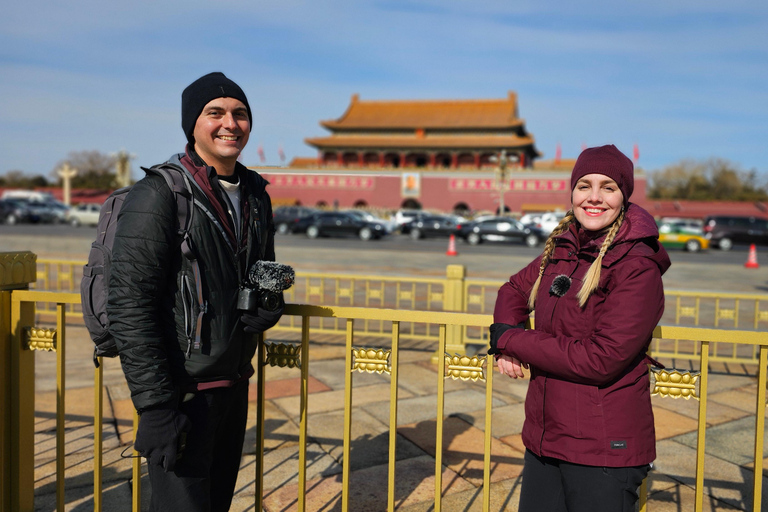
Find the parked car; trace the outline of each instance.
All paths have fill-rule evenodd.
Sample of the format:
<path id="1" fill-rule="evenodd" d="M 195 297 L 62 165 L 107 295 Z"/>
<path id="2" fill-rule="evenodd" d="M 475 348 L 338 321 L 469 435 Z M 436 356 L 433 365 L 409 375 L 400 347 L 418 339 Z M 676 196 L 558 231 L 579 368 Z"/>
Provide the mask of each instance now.
<path id="1" fill-rule="evenodd" d="M 703 230 L 707 239 L 722 250 L 730 250 L 735 243 L 758 244 L 764 245 L 768 244 L 768 219 L 751 216 L 724 216 L 718 215 L 705 217 Z"/>
<path id="2" fill-rule="evenodd" d="M 81 203 L 69 210 L 67 217 L 67 222 L 75 227 L 83 225 L 88 226 L 94 226 L 98 224 L 100 210 L 102 205 L 97 203 Z"/>
<path id="3" fill-rule="evenodd" d="M 683 231 L 690 232 L 696 234 L 700 234 L 703 229 L 703 219 L 674 217 L 662 217 L 658 223 L 660 231 L 663 229 L 671 229 L 672 226 Z"/>
<path id="4" fill-rule="evenodd" d="M 0 202 L 0 219 L 3 223 L 11 225 L 19 223 L 32 223 L 37 222 L 41 219 L 29 208 L 25 202 L 14 199 L 2 199 Z"/>
<path id="5" fill-rule="evenodd" d="M 534 213 L 527 213 L 521 216 L 519 220 L 524 226 L 534 225 L 539 222 L 543 213 L 539 212 Z"/>
<path id="6" fill-rule="evenodd" d="M 385 220 L 374 215 L 366 211 L 358 209 L 351 209 L 349 210 L 345 210 L 342 212 L 352 215 L 369 222 L 382 224 L 387 233 L 391 233 L 394 229 L 394 221 L 389 220 Z"/>
<path id="7" fill-rule="evenodd" d="M 52 223 L 58 223 L 64 221 L 66 213 L 61 210 L 53 201 L 47 201 L 33 200 L 21 198 L 17 198 L 13 201 L 24 204 L 31 214 L 32 218 L 32 222 Z"/>
<path id="8" fill-rule="evenodd" d="M 453 234 L 455 234 L 462 224 L 468 222 L 464 218 L 454 215 L 427 215 L 422 217 L 414 219 L 407 223 L 407 231 L 412 239 L 417 240 L 421 238 L 434 237 L 448 237 Z"/>
<path id="9" fill-rule="evenodd" d="M 284 206 L 276 208 L 273 212 L 273 216 L 276 232 L 281 235 L 288 234 L 293 232 L 293 227 L 299 219 L 308 216 L 317 212 L 317 210 L 313 208 L 302 206 Z"/>
<path id="10" fill-rule="evenodd" d="M 548 236 L 560 223 L 566 214 L 564 211 L 556 211 L 554 212 L 548 212 L 541 214 L 540 218 L 532 226 L 539 228 Z"/>
<path id="11" fill-rule="evenodd" d="M 310 238 L 316 238 L 322 236 L 357 236 L 362 240 L 378 239 L 387 234 L 386 228 L 380 223 L 370 222 L 345 212 L 320 212 L 300 219 L 294 226 L 294 233 L 305 233 Z"/>
<path id="12" fill-rule="evenodd" d="M 516 242 L 521 242 L 530 247 L 535 247 L 547 239 L 548 235 L 540 229 L 536 227 L 527 227 L 515 219 L 508 217 L 494 217 L 477 222 L 463 223 L 457 233 L 463 239 L 472 246 L 487 241 Z"/>
<path id="13" fill-rule="evenodd" d="M 396 212 L 393 217 L 394 225 L 394 229 L 403 234 L 409 234 L 409 223 L 415 219 L 421 218 L 430 214 L 422 210 L 417 210 L 401 209 Z"/>
<path id="14" fill-rule="evenodd" d="M 21 222 L 32 222 L 32 214 L 24 204 L 12 199 L 0 199 L 0 221 L 4 224 L 17 224 Z"/>
<path id="15" fill-rule="evenodd" d="M 661 222 L 659 225 L 659 240 L 666 248 L 681 248 L 690 252 L 697 252 L 701 250 L 709 248 L 709 240 L 705 237 L 702 229 L 699 229 L 697 233 L 689 224 L 672 222 Z"/>

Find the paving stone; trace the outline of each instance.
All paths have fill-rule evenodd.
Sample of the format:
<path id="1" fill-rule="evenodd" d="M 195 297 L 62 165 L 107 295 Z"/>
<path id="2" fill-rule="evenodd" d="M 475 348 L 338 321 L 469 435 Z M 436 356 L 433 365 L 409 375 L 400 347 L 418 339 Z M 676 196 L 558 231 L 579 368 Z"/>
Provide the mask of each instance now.
<path id="1" fill-rule="evenodd" d="M 401 398 L 398 402 L 398 424 L 408 424 L 426 420 L 435 419 L 437 408 L 437 396 L 433 395 L 408 398 Z M 462 391 L 446 392 L 444 398 L 444 411 L 445 415 L 460 413 L 467 411 L 476 411 L 480 407 L 484 407 L 485 401 L 485 395 L 473 390 L 460 390 Z M 384 414 L 380 409 L 365 405 L 364 409 L 383 422 L 388 422 L 389 411 Z M 504 402 L 494 400 L 491 406 L 496 407 L 502 406 Z"/>
<path id="2" fill-rule="evenodd" d="M 363 410 L 355 408 L 352 413 L 351 423 L 350 464 L 352 470 L 388 463 L 389 453 L 389 427 Z M 313 441 L 319 443 L 323 450 L 330 454 L 336 461 L 343 462 L 343 454 L 344 411 L 330 413 L 313 416 L 309 425 L 310 434 Z M 416 457 L 424 455 L 424 451 L 399 434 L 396 441 L 396 460 Z"/>
<path id="3" fill-rule="evenodd" d="M 699 401 L 694 399 L 687 399 L 680 398 L 676 399 L 668 397 L 652 396 L 652 403 L 655 415 L 659 409 L 666 409 L 698 421 Z M 707 400 L 707 425 L 710 426 L 737 419 L 747 416 L 750 413 L 712 400 Z"/>
<path id="4" fill-rule="evenodd" d="M 267 401 L 265 405 L 264 438 L 264 447 L 265 451 L 272 450 L 284 447 L 298 444 L 300 430 L 298 425 L 271 402 Z M 257 416 L 256 412 L 257 402 L 249 402 L 248 419 L 244 442 L 244 453 L 249 454 L 254 454 L 257 446 L 257 428 L 256 430 Z"/>
<path id="5" fill-rule="evenodd" d="M 741 466 L 745 466 L 754 462 L 755 430 L 755 420 L 753 416 L 708 428 L 705 433 L 706 453 Z M 675 440 L 696 450 L 697 436 L 696 431 L 687 435 L 679 436 Z M 768 433 L 763 432 L 763 457 L 768 457 Z"/>
<path id="6" fill-rule="evenodd" d="M 525 419 L 524 403 L 516 403 L 492 408 L 492 435 L 497 438 L 520 433 Z M 463 413 L 455 414 L 475 427 L 483 431 L 485 430 L 485 409 Z"/>
<path id="7" fill-rule="evenodd" d="M 133 403 L 130 399 L 121 399 L 123 400 L 110 401 L 114 417 L 113 424 L 116 429 L 121 445 L 125 445 L 132 444 L 134 439 L 133 424 L 135 409 Z"/>
<path id="8" fill-rule="evenodd" d="M 113 485 L 103 487 L 101 498 L 102 510 L 109 511 L 129 510 L 132 498 L 130 485 L 126 482 L 120 482 Z M 73 486 L 65 485 L 65 505 L 64 510 L 68 512 L 82 512 L 94 510 L 93 491 L 93 486 Z M 52 490 L 35 491 L 35 512 L 46 512 L 56 510 L 56 492 L 54 487 Z"/>
<path id="9" fill-rule="evenodd" d="M 264 469 L 263 482 L 265 491 L 274 491 L 282 488 L 294 486 L 294 493 L 297 489 L 299 465 L 299 447 L 295 445 L 281 448 L 265 453 L 263 465 Z M 342 469 L 341 465 L 323 450 L 318 444 L 309 442 L 306 449 L 306 475 L 307 481 L 323 477 L 333 476 L 341 473 Z M 255 468 L 255 462 L 253 462 L 253 455 L 246 455 L 240 465 Z M 247 472 L 242 476 L 247 480 L 248 476 Z M 266 497 L 274 492 L 265 492 Z"/>
<path id="10" fill-rule="evenodd" d="M 518 507 L 521 478 L 517 478 L 494 483 L 492 482 L 490 488 L 490 511 L 517 511 Z M 442 498 L 442 510 L 447 511 L 480 512 L 484 510 L 484 488 L 476 488 L 451 494 Z M 432 512 L 435 506 L 429 500 L 409 506 L 398 508 L 398 512 Z"/>
<path id="11" fill-rule="evenodd" d="M 711 455 L 706 454 L 704 464 L 704 479 L 705 493 L 715 499 L 745 510 L 752 510 L 752 501 L 753 472 L 743 467 Z M 657 443 L 657 458 L 655 462 L 656 470 L 667 475 L 672 479 L 690 488 L 695 487 L 696 457 L 696 450 L 675 440 L 665 440 Z M 761 506 L 763 510 L 768 510 L 768 495 L 763 494 Z"/>
<path id="12" fill-rule="evenodd" d="M 507 436 L 502 437 L 498 440 L 510 446 L 521 453 L 525 453 L 526 448 L 522 441 L 522 434 L 514 434 Z"/>
<path id="13" fill-rule="evenodd" d="M 685 433 L 698 430 L 698 420 L 682 415 L 667 409 L 659 408 L 655 408 L 653 412 L 654 416 L 655 433 L 657 441 L 663 439 L 674 437 Z"/>
<path id="14" fill-rule="evenodd" d="M 301 389 L 301 384 L 302 380 L 300 376 L 287 379 L 277 379 L 269 381 L 265 381 L 265 398 L 268 400 L 289 396 L 299 396 Z M 307 380 L 307 387 L 308 393 L 317 393 L 331 390 L 332 389 L 310 375 Z M 249 401 L 253 401 L 257 400 L 258 394 L 258 387 L 256 382 L 249 383 Z"/>
<path id="15" fill-rule="evenodd" d="M 390 383 L 386 383 L 357 387 L 353 387 L 352 402 L 354 407 L 361 407 L 369 405 L 377 409 L 383 408 L 380 404 L 384 403 L 388 414 L 388 404 L 390 400 Z M 313 394 L 308 397 L 308 415 L 344 409 L 345 393 L 344 389 Z M 300 409 L 300 400 L 296 397 L 289 397 L 272 400 L 276 405 L 292 418 L 298 421 Z M 401 389 L 398 392 L 398 400 L 410 398 L 410 393 Z"/>
<path id="16" fill-rule="evenodd" d="M 322 361 L 322 364 L 314 364 L 310 363 L 309 373 L 323 383 L 332 389 L 337 390 L 343 390 L 345 385 L 346 369 L 346 363 L 344 359 Z M 378 383 L 389 382 L 389 377 L 368 375 Z M 353 378 L 353 385 L 357 385 L 357 381 L 361 380 Z M 367 382 L 363 385 L 370 385 L 370 382 Z"/>
<path id="17" fill-rule="evenodd" d="M 482 486 L 484 476 L 484 432 L 456 416 L 450 416 L 443 421 L 443 464 L 451 469 L 475 486 Z M 522 470 L 523 454 L 498 440 L 491 438 L 491 481 L 494 482 L 518 477 Z M 399 427 L 398 432 L 434 458 L 436 452 L 436 421 L 430 420 Z"/>
<path id="18" fill-rule="evenodd" d="M 709 394 L 709 402 L 715 402 L 733 407 L 754 415 L 756 411 L 757 400 L 756 399 L 756 388 L 747 389 L 742 388 L 738 388 L 716 393 Z M 768 408 L 765 413 L 768 414 Z"/>
<path id="19" fill-rule="evenodd" d="M 396 507 L 407 507 L 417 503 L 434 502 L 435 482 L 435 473 L 434 460 L 426 455 L 413 459 L 407 459 L 396 463 L 395 496 Z M 387 508 L 387 495 L 388 465 L 382 465 L 351 472 L 349 486 L 349 510 L 381 511 Z M 341 475 L 307 481 L 306 510 L 339 510 L 342 496 L 342 484 Z M 274 511 L 289 512 L 297 510 L 296 497 L 299 493 L 296 485 L 284 485 L 265 499 L 265 509 L 270 512 Z M 442 488 L 445 496 L 455 493 L 473 489 L 472 485 L 461 478 L 449 469 L 443 467 L 442 478 Z"/>

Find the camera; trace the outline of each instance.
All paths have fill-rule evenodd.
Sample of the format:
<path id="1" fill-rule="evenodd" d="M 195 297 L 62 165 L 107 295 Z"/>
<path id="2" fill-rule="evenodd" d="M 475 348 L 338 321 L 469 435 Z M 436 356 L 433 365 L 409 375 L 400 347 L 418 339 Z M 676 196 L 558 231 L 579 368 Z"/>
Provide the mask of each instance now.
<path id="1" fill-rule="evenodd" d="M 282 292 L 294 285 L 295 273 L 292 267 L 279 263 L 267 261 L 257 261 L 251 268 L 240 288 L 238 295 L 237 308 L 242 311 L 255 311 L 260 308 L 270 311 L 277 311 L 283 304 Z"/>

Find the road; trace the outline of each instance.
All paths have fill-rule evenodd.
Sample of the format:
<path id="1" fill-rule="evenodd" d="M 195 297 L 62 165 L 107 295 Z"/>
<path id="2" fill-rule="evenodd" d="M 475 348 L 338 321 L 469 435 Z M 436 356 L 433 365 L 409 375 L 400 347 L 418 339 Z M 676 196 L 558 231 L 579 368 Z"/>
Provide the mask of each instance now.
<path id="1" fill-rule="evenodd" d="M 521 268 L 541 252 L 541 248 L 528 248 L 520 244 L 504 244 L 488 243 L 472 246 L 456 240 L 457 256 L 447 256 L 448 240 L 444 238 L 413 240 L 406 236 L 394 235 L 380 240 L 362 241 L 356 238 L 328 238 L 310 239 L 303 235 L 276 235 L 276 250 L 278 261 L 294 266 L 299 272 L 331 272 L 364 274 L 419 275 L 426 277 L 444 276 L 446 265 L 459 264 L 466 266 L 468 277 L 504 280 Z M 768 260 L 761 254 L 768 252 L 768 248 L 758 247 L 758 262 L 763 265 L 756 269 L 747 269 L 743 266 L 748 257 L 748 246 L 738 246 L 730 251 L 712 250 L 694 253 L 671 249 L 669 252 L 673 265 L 664 278 L 666 288 L 678 290 L 721 291 L 741 293 L 768 293 Z M 0 252 L 27 250 L 35 252 L 40 258 L 85 259 L 95 234 L 95 228 L 64 225 L 38 224 L 30 225 L 0 226 Z"/>

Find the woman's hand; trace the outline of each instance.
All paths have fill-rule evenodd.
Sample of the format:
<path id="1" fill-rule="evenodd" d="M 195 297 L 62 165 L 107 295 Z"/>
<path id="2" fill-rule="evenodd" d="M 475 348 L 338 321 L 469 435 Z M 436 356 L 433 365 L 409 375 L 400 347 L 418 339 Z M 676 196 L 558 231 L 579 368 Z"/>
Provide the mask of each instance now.
<path id="1" fill-rule="evenodd" d="M 498 368 L 500 373 L 515 379 L 525 377 L 523 370 L 523 368 L 528 369 L 529 365 L 511 356 L 505 355 L 501 355 L 497 361 Z"/>

